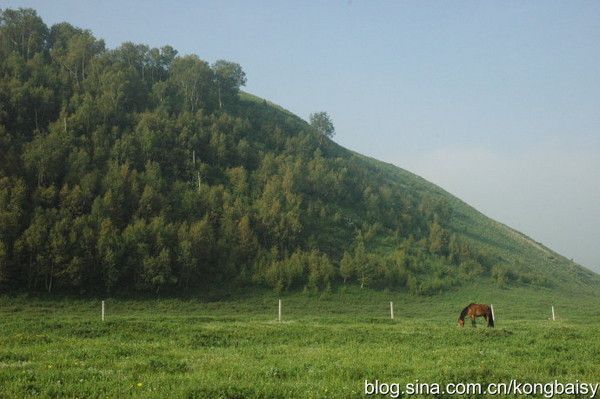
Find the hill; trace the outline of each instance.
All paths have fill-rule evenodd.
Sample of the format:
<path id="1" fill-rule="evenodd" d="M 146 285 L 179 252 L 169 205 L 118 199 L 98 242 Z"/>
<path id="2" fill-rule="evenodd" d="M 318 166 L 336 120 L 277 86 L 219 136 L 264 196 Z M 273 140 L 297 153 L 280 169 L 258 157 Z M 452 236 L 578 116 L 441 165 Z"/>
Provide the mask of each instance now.
<path id="1" fill-rule="evenodd" d="M 111 51 L 88 31 L 63 23 L 47 27 L 32 9 L 4 10 L 0 17 L 0 283 L 5 288 L 33 291 L 89 293 L 123 292 L 196 292 L 219 286 L 270 286 L 278 292 L 297 289 L 324 290 L 342 284 L 403 290 L 418 294 L 439 292 L 472 280 L 489 280 L 500 286 L 525 285 L 587 289 L 597 286 L 599 277 L 510 228 L 488 218 L 440 188 L 411 173 L 342 148 L 311 125 L 282 108 L 240 90 L 247 80 L 240 64 L 221 60 L 211 65 L 194 55 L 179 56 L 173 47 L 152 48 L 128 42 Z"/>

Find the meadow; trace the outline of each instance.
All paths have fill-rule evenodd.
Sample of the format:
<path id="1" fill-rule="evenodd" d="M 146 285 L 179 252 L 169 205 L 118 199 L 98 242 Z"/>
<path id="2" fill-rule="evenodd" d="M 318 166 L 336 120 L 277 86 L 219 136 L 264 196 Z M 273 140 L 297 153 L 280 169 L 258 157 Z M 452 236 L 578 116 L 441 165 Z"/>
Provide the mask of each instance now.
<path id="1" fill-rule="evenodd" d="M 277 322 L 277 295 L 267 291 L 248 291 L 183 299 L 179 298 L 143 299 L 107 298 L 106 303 L 106 321 L 100 319 L 100 299 L 46 298 L 22 295 L 0 296 L 0 398 L 50 397 L 89 398 L 343 398 L 364 397 L 364 379 L 391 382 L 501 382 L 515 378 L 526 382 L 574 381 L 600 382 L 600 333 L 600 300 L 590 295 L 524 287 L 505 289 L 484 285 L 468 287 L 434 296 L 416 296 L 402 293 L 343 287 L 329 293 L 297 292 L 283 296 L 283 322 Z M 485 328 L 482 318 L 475 329 L 468 322 L 463 330 L 456 326 L 456 320 L 462 307 L 473 301 L 495 304 L 496 329 Z M 557 321 L 549 320 L 551 304 L 556 307 Z M 389 301 L 394 301 L 395 319 L 389 317 Z"/>

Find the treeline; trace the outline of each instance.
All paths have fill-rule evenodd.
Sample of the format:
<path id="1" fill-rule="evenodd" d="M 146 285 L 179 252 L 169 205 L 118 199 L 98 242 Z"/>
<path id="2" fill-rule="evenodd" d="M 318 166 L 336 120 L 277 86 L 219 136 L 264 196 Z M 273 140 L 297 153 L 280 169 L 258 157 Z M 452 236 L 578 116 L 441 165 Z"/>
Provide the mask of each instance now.
<path id="1" fill-rule="evenodd" d="M 435 292 L 490 271 L 497 260 L 474 249 L 449 229 L 452 211 L 446 202 L 426 197 L 385 179 L 384 175 L 353 154 L 343 150 L 299 118 L 239 91 L 247 80 L 239 64 L 220 60 L 211 65 L 195 56 L 180 56 L 173 47 L 152 48 L 127 42 L 111 51 L 88 31 L 63 23 L 48 27 L 31 9 L 3 10 L 0 15 L 0 285 L 15 289 L 82 292 L 193 290 L 217 284 L 266 285 L 280 291 L 302 288 L 325 290 L 338 283 L 409 289 L 413 292 Z"/>

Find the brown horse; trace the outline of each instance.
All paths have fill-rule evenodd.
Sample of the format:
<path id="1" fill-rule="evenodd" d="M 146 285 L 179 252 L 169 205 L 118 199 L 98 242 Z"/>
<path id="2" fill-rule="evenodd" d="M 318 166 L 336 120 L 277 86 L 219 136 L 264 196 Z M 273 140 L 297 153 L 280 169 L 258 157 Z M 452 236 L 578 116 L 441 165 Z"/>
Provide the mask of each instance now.
<path id="1" fill-rule="evenodd" d="M 494 327 L 494 321 L 490 305 L 484 304 L 479 304 L 471 303 L 461 311 L 460 315 L 458 319 L 458 323 L 460 327 L 464 327 L 464 320 L 466 316 L 470 317 L 472 321 L 472 326 L 475 327 L 476 323 L 475 321 L 477 317 L 483 316 L 487 322 L 487 327 Z"/>

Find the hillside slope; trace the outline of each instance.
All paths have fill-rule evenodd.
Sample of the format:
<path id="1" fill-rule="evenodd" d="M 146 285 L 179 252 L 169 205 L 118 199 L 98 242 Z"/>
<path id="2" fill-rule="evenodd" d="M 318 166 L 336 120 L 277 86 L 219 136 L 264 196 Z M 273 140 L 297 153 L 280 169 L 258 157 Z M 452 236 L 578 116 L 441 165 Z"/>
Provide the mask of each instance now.
<path id="1" fill-rule="evenodd" d="M 557 284 L 568 286 L 572 284 L 590 287 L 596 287 L 599 281 L 597 274 L 566 258 L 549 248 L 518 231 L 486 216 L 455 196 L 423 178 L 399 167 L 351 151 L 339 146 L 339 150 L 362 160 L 367 168 L 373 168 L 372 172 L 385 177 L 386 183 L 401 190 L 409 190 L 423 198 L 431 198 L 449 205 L 452 215 L 448 228 L 468 241 L 474 246 L 482 249 L 502 265 L 498 269 L 499 278 L 501 285 L 519 279 L 526 283 L 549 285 Z M 242 94 L 247 101 L 260 102 L 264 100 L 246 93 Z M 294 114 L 268 101 L 269 105 L 289 116 Z M 383 244 L 383 251 L 387 250 Z"/>
<path id="2" fill-rule="evenodd" d="M 390 179 L 397 179 L 401 184 L 414 190 L 435 197 L 445 199 L 450 204 L 453 214 L 450 228 L 476 245 L 496 255 L 506 266 L 511 272 L 520 273 L 531 271 L 543 274 L 552 281 L 567 285 L 577 282 L 581 283 L 585 286 L 598 286 L 598 275 L 590 270 L 570 260 L 522 233 L 508 226 L 486 216 L 460 199 L 422 178 L 398 167 L 370 158 L 365 157 L 366 161 L 372 163 L 390 175 Z"/>
<path id="3" fill-rule="evenodd" d="M 342 148 L 297 116 L 267 101 L 239 91 L 247 79 L 240 65 L 221 60 L 210 65 L 194 55 L 179 56 L 173 47 L 152 48 L 128 42 L 111 51 L 88 31 L 63 23 L 48 28 L 33 10 L 4 10 L 0 16 L 0 258 L 0 285 L 5 288 L 33 291 L 95 293 L 120 291 L 193 292 L 217 286 L 270 286 L 278 292 L 297 289 L 328 290 L 339 283 L 402 290 L 421 294 L 438 292 L 472 280 L 487 279 L 501 286 L 516 285 L 584 288 L 597 284 L 597 277 L 524 236 L 484 216 L 443 190 L 404 170 L 365 157 Z"/>

